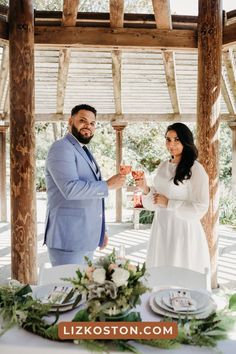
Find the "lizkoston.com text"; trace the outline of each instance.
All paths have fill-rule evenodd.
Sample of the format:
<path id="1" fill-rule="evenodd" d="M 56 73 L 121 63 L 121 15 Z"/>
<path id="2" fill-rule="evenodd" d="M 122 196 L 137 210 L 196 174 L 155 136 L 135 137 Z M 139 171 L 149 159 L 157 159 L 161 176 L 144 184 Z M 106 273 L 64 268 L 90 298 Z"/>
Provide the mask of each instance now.
<path id="1" fill-rule="evenodd" d="M 68 339 L 173 339 L 177 337 L 178 333 L 178 328 L 177 323 L 171 322 L 81 322 L 62 322 L 58 324 L 58 332 L 59 338 L 64 340 Z"/>

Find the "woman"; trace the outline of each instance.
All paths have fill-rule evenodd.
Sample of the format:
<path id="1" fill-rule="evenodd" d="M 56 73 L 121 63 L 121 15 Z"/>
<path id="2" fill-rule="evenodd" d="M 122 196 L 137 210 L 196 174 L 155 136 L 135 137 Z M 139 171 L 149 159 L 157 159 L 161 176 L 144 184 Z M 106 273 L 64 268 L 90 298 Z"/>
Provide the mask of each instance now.
<path id="1" fill-rule="evenodd" d="M 192 133 L 186 125 L 181 123 L 175 123 L 168 127 L 165 135 L 166 141 L 166 146 L 171 156 L 170 160 L 162 162 L 158 167 L 154 180 L 154 188 L 148 188 L 145 177 L 137 181 L 135 184 L 143 190 L 143 201 L 144 207 L 150 210 L 154 210 L 155 214 L 151 230 L 151 235 L 147 255 L 147 267 L 166 265 L 170 265 L 187 268 L 195 271 L 204 272 L 205 267 L 210 268 L 210 261 L 208 245 L 200 220 L 206 213 L 208 209 L 209 199 L 209 184 L 208 177 L 203 167 L 197 160 L 198 152 L 194 142 Z"/>

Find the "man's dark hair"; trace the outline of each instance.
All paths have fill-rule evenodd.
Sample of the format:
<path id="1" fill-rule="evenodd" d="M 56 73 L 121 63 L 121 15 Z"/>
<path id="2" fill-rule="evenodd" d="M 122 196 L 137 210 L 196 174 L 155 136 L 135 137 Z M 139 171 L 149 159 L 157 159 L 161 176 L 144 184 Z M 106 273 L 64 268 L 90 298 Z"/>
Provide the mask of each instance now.
<path id="1" fill-rule="evenodd" d="M 89 105 L 85 104 L 79 104 L 81 105 L 77 105 L 72 108 L 71 112 L 71 116 L 73 116 L 79 112 L 80 110 L 84 110 L 91 111 L 93 114 L 94 112 L 95 118 L 97 113 L 97 112 L 95 108 Z"/>

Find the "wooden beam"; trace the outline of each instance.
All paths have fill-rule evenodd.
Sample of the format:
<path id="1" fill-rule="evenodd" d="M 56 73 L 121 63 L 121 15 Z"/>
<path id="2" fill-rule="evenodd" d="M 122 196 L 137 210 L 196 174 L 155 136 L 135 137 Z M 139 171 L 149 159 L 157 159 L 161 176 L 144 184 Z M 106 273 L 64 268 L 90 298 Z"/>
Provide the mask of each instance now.
<path id="1" fill-rule="evenodd" d="M 144 113 L 134 114 L 128 113 L 118 116 L 114 113 L 115 114 L 97 114 L 97 121 L 103 121 L 107 122 L 116 120 L 116 121 L 133 123 L 140 122 L 172 122 L 176 121 L 187 122 L 195 122 L 197 117 L 195 113 L 191 113 L 173 114 L 175 113 L 161 114 L 158 113 L 154 114 L 150 114 Z M 36 113 L 35 118 L 36 122 L 58 122 L 60 121 L 67 122 L 70 115 L 70 112 L 62 114 L 52 113 Z M 220 118 L 222 122 L 232 122 L 236 120 L 236 114 L 221 114 Z M 3 119 L 7 122 L 9 122 L 9 115 L 4 114 L 0 114 L 0 119 Z"/>
<path id="2" fill-rule="evenodd" d="M 24 2 L 17 0 L 10 0 L 9 15 L 9 47 L 10 69 L 10 149 L 11 170 L 10 172 L 11 182 L 11 231 L 12 239 L 11 243 L 12 261 L 12 278 L 18 280 L 24 284 L 36 284 L 37 280 L 37 266 L 36 262 L 37 252 L 36 207 L 35 178 L 35 145 L 34 108 L 34 15 L 32 0 L 24 0 Z"/>
<path id="3" fill-rule="evenodd" d="M 229 82 L 231 89 L 232 95 L 233 93 L 234 100 L 236 103 L 236 65 L 234 57 L 233 51 L 234 50 L 230 49 L 226 51 L 223 51 L 223 60 L 227 73 Z"/>
<path id="4" fill-rule="evenodd" d="M 106 22 L 110 24 L 110 13 L 98 12 L 77 12 L 77 22 L 91 22 L 89 23 L 96 22 L 100 22 L 105 24 Z M 124 22 L 129 23 L 155 23 L 155 17 L 153 14 L 135 13 L 124 13 Z M 62 18 L 62 11 L 47 11 L 35 10 L 35 21 L 40 20 L 44 20 L 50 22 L 56 21 Z M 188 25 L 193 24 L 193 25 L 197 24 L 198 18 L 197 16 L 185 15 L 177 15 L 173 14 L 171 17 L 172 19 L 172 23 L 175 23 Z M 183 29 L 186 27 L 184 25 Z"/>
<path id="5" fill-rule="evenodd" d="M 168 89 L 173 110 L 174 113 L 180 113 L 180 109 L 178 97 L 177 82 L 176 74 L 175 69 L 175 57 L 173 51 L 163 51 L 162 54 L 164 66 L 167 85 Z M 155 17 L 156 23 L 157 28 L 166 29 L 171 29 L 172 27 L 170 9 L 170 4 L 169 0 L 152 0 L 154 13 Z"/>
<path id="6" fill-rule="evenodd" d="M 109 1 L 110 5 L 110 27 L 115 28 L 121 28 L 123 27 L 124 15 L 124 0 L 111 0 Z"/>
<path id="7" fill-rule="evenodd" d="M 157 27 L 157 28 L 162 29 L 172 29 L 171 15 L 170 8 L 170 1 L 168 0 L 152 0 L 154 14 Z"/>
<path id="8" fill-rule="evenodd" d="M 119 169 L 122 159 L 122 149 L 123 131 L 127 124 L 128 123 L 123 122 L 119 123 L 115 122 L 112 122 L 112 127 L 115 129 L 116 133 L 116 173 L 119 173 Z M 121 188 L 117 190 L 116 191 L 116 222 L 122 222 L 122 190 Z"/>
<path id="9" fill-rule="evenodd" d="M 121 57 L 122 55 L 120 51 L 112 51 L 112 69 L 113 85 L 114 99 L 115 107 L 115 111 L 118 115 L 122 114 L 122 109 L 121 90 Z"/>
<path id="10" fill-rule="evenodd" d="M 10 114 L 9 113 L 10 109 L 9 94 L 9 90 L 10 84 L 8 80 L 7 85 L 5 99 L 3 109 L 4 115 Z"/>
<path id="11" fill-rule="evenodd" d="M 236 44 L 236 23 L 231 24 L 233 25 L 228 26 L 224 26 L 223 35 L 223 45 L 225 48 Z"/>
<path id="12" fill-rule="evenodd" d="M 63 113 L 65 96 L 65 91 L 66 89 L 68 72 L 71 54 L 70 49 L 61 49 L 59 53 L 59 66 L 58 70 L 57 91 L 57 113 Z"/>
<path id="13" fill-rule="evenodd" d="M 62 49 L 59 53 L 59 65 L 58 69 L 57 90 L 57 113 L 63 113 L 65 96 L 65 92 L 67 83 L 67 79 L 71 53 L 70 49 Z M 64 0 L 63 5 L 62 22 L 62 26 L 75 26 L 76 24 L 77 14 L 78 10 L 79 0 L 74 0 L 72 1 L 68 0 Z M 54 126 L 54 133 L 56 130 L 56 126 Z"/>
<path id="14" fill-rule="evenodd" d="M 152 49 L 179 49 L 192 50 L 197 48 L 197 32 L 194 30 L 173 30 L 141 29 L 119 28 L 115 29 L 107 28 L 66 27 L 62 28 L 53 26 L 49 27 L 41 26 L 35 26 L 35 43 L 38 44 L 50 46 L 68 46 L 79 47 L 108 48 L 124 48 L 135 49 L 140 48 L 149 50 Z"/>
<path id="15" fill-rule="evenodd" d="M 63 3 L 63 9 L 62 20 L 62 24 L 65 26 L 75 26 L 76 24 L 77 15 L 79 3 L 79 0 L 64 0 Z"/>
<path id="16" fill-rule="evenodd" d="M 221 79 L 221 92 L 225 102 L 228 110 L 230 114 L 235 114 L 235 105 L 232 98 L 231 97 L 231 93 L 227 82 L 224 74 L 222 72 Z"/>
<path id="17" fill-rule="evenodd" d="M 236 122 L 231 122 L 233 123 L 229 123 L 229 127 L 231 128 L 232 132 L 232 193 L 235 198 L 236 194 Z"/>
<path id="18" fill-rule="evenodd" d="M 180 113 L 180 106 L 178 96 L 177 81 L 175 67 L 175 56 L 173 52 L 169 52 L 165 51 L 163 53 L 163 59 L 165 72 L 167 84 L 168 89 L 172 106 L 174 114 L 175 113 L 176 114 Z"/>
<path id="19" fill-rule="evenodd" d="M 0 21 L 0 37 L 4 44 L 4 41 L 7 41 L 9 38 L 9 27 L 8 23 L 4 21 L 1 18 Z"/>
<path id="20" fill-rule="evenodd" d="M 211 259 L 212 285 L 213 289 L 217 287 L 217 256 L 218 252 L 217 248 L 218 232 L 219 208 L 219 202 L 218 198 L 219 194 L 219 138 L 218 134 L 220 119 L 220 102 L 221 80 L 222 64 L 221 66 L 222 30 L 222 15 L 221 0 L 199 0 L 199 14 L 198 37 L 198 86 L 197 109 L 197 131 L 199 154 L 199 159 L 207 171 L 209 178 L 210 199 L 209 208 L 207 213 L 203 220 L 204 227 L 208 242 Z"/>
<path id="21" fill-rule="evenodd" d="M 8 77 L 9 73 L 9 53 L 8 46 L 5 45 L 3 48 L 2 59 L 0 73 L 0 104 L 2 104 L 2 102 L 4 94 L 6 87 Z"/>
<path id="22" fill-rule="evenodd" d="M 0 124 L 0 222 L 7 222 L 7 210 L 6 185 L 6 133 L 8 126 L 8 124 L 3 124 L 5 125 Z"/>

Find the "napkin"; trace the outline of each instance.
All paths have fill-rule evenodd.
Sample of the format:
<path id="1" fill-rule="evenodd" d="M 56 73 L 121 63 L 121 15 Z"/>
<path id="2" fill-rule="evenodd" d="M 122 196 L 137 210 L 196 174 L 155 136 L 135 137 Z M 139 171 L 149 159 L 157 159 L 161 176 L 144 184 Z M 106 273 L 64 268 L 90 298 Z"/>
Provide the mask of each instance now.
<path id="1" fill-rule="evenodd" d="M 191 295 L 189 291 L 185 290 L 173 290 L 175 291 L 170 291 L 169 295 L 170 299 L 170 302 L 175 312 L 181 311 L 193 311 L 197 309 L 196 306 L 196 302 L 195 300 L 191 298 Z"/>
<path id="2" fill-rule="evenodd" d="M 46 296 L 42 299 L 42 302 L 49 303 L 47 302 L 53 303 L 62 304 L 67 302 L 73 295 L 74 294 L 74 290 L 72 287 L 68 286 L 54 286 L 54 289 Z M 70 296 L 71 294 L 72 296 Z M 72 293 L 73 291 L 73 294 Z"/>

